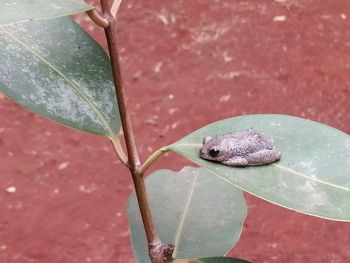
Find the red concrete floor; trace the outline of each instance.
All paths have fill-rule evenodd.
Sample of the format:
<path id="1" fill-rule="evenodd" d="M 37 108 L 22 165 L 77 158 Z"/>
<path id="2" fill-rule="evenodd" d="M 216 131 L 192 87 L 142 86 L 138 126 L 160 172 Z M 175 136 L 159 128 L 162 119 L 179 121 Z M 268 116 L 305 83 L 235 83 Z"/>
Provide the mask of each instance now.
<path id="1" fill-rule="evenodd" d="M 299 116 L 329 124 L 350 134 L 350 2 L 346 0 L 175 0 L 150 1 L 130 0 L 125 3 L 120 16 L 120 51 L 125 82 L 128 88 L 129 104 L 141 157 L 145 158 L 154 150 L 175 140 L 208 123 L 228 117 L 251 113 L 279 113 Z M 134 262 L 130 246 L 126 212 L 126 204 L 132 185 L 128 172 L 114 157 L 110 145 L 106 139 L 66 128 L 30 113 L 6 98 L 0 98 L 0 262 L 71 263 L 86 262 L 101 263 Z M 306 262 L 331 263 L 350 262 L 350 224 L 327 221 L 296 213 L 270 204 L 247 195 L 249 211 L 242 236 L 237 245 L 229 254 L 256 262 Z M 153 169 L 164 168 L 179 169 L 189 162 L 173 154 L 158 161 Z M 76 19 L 105 46 L 102 32 L 81 16 Z M 5 190 L 14 186 L 17 190 L 12 194 Z"/>

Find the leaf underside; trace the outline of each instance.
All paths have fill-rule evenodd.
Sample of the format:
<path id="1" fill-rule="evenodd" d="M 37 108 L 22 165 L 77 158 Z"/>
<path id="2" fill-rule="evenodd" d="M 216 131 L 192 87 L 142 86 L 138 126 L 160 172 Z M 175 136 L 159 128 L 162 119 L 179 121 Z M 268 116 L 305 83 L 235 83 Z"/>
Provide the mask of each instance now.
<path id="1" fill-rule="evenodd" d="M 217 256 L 225 255 L 234 245 L 238 241 L 246 214 L 246 204 L 241 191 L 234 187 L 213 176 L 203 169 L 186 167 L 178 173 L 168 170 L 160 170 L 147 177 L 146 184 L 156 225 L 162 241 L 167 244 L 175 244 L 175 250 L 173 256 L 177 258 L 187 258 Z M 149 262 L 147 243 L 137 203 L 135 194 L 132 194 L 129 200 L 128 214 L 132 243 L 137 260 L 141 263 Z"/>
<path id="2" fill-rule="evenodd" d="M 0 25 L 7 25 L 13 23 L 29 21 L 65 16 L 87 11 L 93 8 L 81 0 L 17 0 L 1 0 L 1 8 Z"/>
<path id="3" fill-rule="evenodd" d="M 219 257 L 213 257 L 209 258 L 192 259 L 176 260 L 175 259 L 174 263 L 248 263 L 250 262 L 240 259 L 233 258 Z"/>
<path id="4" fill-rule="evenodd" d="M 4 27 L 0 27 L 0 81 L 0 90 L 15 101 L 34 112 L 51 119 L 61 124 L 80 130 L 111 137 L 118 133 L 121 125 L 116 100 L 109 58 L 98 44 L 75 23 L 68 17 L 39 21 L 22 23 Z"/>
<path id="5" fill-rule="evenodd" d="M 265 200 L 296 211 L 323 218 L 340 221 L 350 221 L 350 136 L 336 129 L 323 124 L 295 117 L 284 115 L 246 115 L 215 122 L 196 131 L 168 147 L 168 149 L 178 153 L 206 169 L 226 182 Z M 229 167 L 216 163 L 204 160 L 199 157 L 199 150 L 202 145 L 202 141 L 205 136 L 220 135 L 246 129 L 252 127 L 273 140 L 282 155 L 281 160 L 273 164 L 262 166 L 241 168 Z"/>

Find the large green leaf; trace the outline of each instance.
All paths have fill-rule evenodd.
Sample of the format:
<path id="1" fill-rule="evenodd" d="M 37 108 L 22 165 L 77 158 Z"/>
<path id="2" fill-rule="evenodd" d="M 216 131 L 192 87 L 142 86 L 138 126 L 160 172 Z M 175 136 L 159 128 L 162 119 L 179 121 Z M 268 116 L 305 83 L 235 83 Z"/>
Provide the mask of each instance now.
<path id="1" fill-rule="evenodd" d="M 3 25 L 17 22 L 28 21 L 39 19 L 51 18 L 56 17 L 65 16 L 81 12 L 87 11 L 93 8 L 81 0 L 1 0 L 1 8 L 0 25 Z"/>
<path id="2" fill-rule="evenodd" d="M 241 232 L 246 214 L 246 205 L 241 191 L 234 187 L 213 176 L 204 169 L 187 167 L 179 172 L 175 172 L 168 170 L 160 170 L 147 177 L 146 184 L 149 194 L 151 205 L 155 220 L 161 239 L 165 243 L 170 243 L 175 244 L 174 258 L 186 258 L 216 256 L 221 256 L 227 253 L 238 240 Z M 139 263 L 150 262 L 147 253 L 147 243 L 140 216 L 135 194 L 132 194 L 129 200 L 129 205 L 128 212 L 131 231 L 131 239 L 136 256 Z"/>
<path id="3" fill-rule="evenodd" d="M 232 258 L 220 257 L 213 257 L 209 258 L 192 259 L 182 260 L 176 260 L 172 263 L 249 263 L 249 262 L 244 260 Z"/>
<path id="4" fill-rule="evenodd" d="M 64 125 L 88 132 L 110 136 L 117 133 L 120 127 L 120 123 L 112 77 L 111 67 L 108 57 L 99 45 L 75 23 L 67 17 L 40 21 L 22 23 L 4 27 L 0 27 L 0 90 L 22 105 L 37 113 L 49 118 Z"/>
<path id="5" fill-rule="evenodd" d="M 196 131 L 167 148 L 186 157 L 221 178 L 228 183 L 236 186 L 241 189 L 278 205 L 304 213 L 328 219 L 343 221 L 350 221 L 350 136 L 331 127 L 315 122 L 295 117 L 283 115 L 247 115 L 219 121 L 204 127 Z M 282 154 L 281 160 L 272 164 L 258 167 L 234 168 L 203 160 L 199 156 L 199 151 L 204 136 L 229 133 L 235 131 L 244 129 L 252 127 L 274 140 L 277 147 Z"/>

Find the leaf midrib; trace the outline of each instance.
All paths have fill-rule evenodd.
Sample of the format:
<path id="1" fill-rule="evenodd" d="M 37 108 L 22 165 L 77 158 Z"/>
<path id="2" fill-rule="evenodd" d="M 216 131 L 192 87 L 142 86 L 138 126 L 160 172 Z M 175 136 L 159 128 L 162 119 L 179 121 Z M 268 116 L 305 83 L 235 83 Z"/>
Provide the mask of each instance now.
<path id="1" fill-rule="evenodd" d="M 338 189 L 348 192 L 350 192 L 350 190 L 349 188 L 338 185 L 321 180 L 314 177 L 297 171 L 293 169 L 287 167 L 283 165 L 275 163 L 273 163 L 269 165 L 271 165 L 277 168 L 293 174 L 296 175 L 300 176 L 312 181 L 322 184 Z M 189 143 L 187 144 L 174 144 L 175 147 L 199 147 L 203 145 L 199 144 L 193 144 Z M 171 149 L 172 144 L 171 146 L 170 144 L 167 148 Z M 194 161 L 196 160 L 191 159 Z"/>
<path id="2" fill-rule="evenodd" d="M 194 191 L 194 190 L 198 176 L 199 175 L 195 174 L 193 179 L 191 187 L 185 207 L 183 210 L 183 212 L 181 215 L 180 221 L 175 234 L 174 245 L 175 243 L 175 249 L 173 253 L 173 256 L 176 258 L 179 246 L 179 242 L 182 234 L 185 222 L 186 217 L 191 203 Z"/>
<path id="3" fill-rule="evenodd" d="M 113 130 L 109 124 L 100 110 L 80 88 L 74 81 L 69 79 L 68 77 L 52 64 L 24 43 L 18 39 L 7 30 L 3 27 L 0 27 L 1 32 L 2 31 L 6 34 L 35 57 L 39 60 L 41 61 L 49 67 L 60 76 L 72 87 L 73 91 L 85 101 L 92 109 L 95 112 L 102 123 L 102 124 L 107 131 L 109 136 L 113 136 L 114 133 Z"/>

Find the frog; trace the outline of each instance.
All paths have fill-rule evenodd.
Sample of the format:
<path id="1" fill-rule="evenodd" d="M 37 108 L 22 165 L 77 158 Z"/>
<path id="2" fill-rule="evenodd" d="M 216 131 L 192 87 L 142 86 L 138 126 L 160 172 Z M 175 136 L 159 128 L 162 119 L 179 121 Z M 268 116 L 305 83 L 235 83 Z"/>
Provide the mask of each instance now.
<path id="1" fill-rule="evenodd" d="M 238 131 L 223 135 L 207 136 L 203 138 L 203 145 L 200 149 L 199 153 L 201 158 L 210 161 L 216 162 L 227 166 L 234 167 L 259 166 L 269 164 L 279 160 L 281 158 L 281 154 L 274 145 L 274 141 L 264 136 L 259 132 L 252 128 Z"/>

